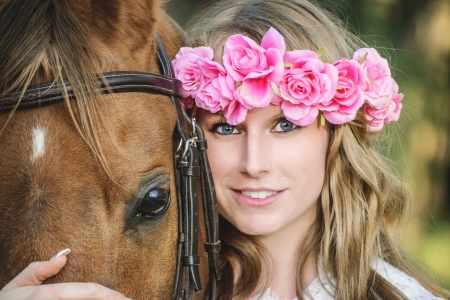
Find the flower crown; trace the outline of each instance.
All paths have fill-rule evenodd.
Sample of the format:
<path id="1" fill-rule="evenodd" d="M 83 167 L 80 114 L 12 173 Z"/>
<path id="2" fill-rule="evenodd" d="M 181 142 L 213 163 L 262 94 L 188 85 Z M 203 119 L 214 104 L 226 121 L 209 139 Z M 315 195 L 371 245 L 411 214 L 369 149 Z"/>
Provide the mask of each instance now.
<path id="1" fill-rule="evenodd" d="M 259 45 L 248 37 L 238 34 L 229 37 L 223 47 L 221 64 L 213 60 L 214 52 L 210 47 L 181 48 L 173 62 L 176 78 L 182 81 L 184 104 L 191 108 L 195 99 L 196 106 L 214 113 L 222 111 L 227 122 L 232 126 L 243 122 L 249 109 L 260 107 L 265 107 L 271 104 L 280 105 L 286 119 L 299 126 L 306 126 L 312 123 L 320 113 L 322 125 L 326 120 L 333 124 L 341 124 L 355 120 L 358 109 L 362 108 L 368 122 L 368 131 L 380 131 L 386 123 L 398 120 L 402 105 L 403 94 L 398 93 L 399 87 L 392 77 L 388 63 L 374 48 L 363 48 L 356 51 L 351 59 L 344 58 L 331 64 L 321 61 L 322 49 L 317 52 L 305 50 L 286 51 L 284 38 L 274 28 L 270 28 Z"/>

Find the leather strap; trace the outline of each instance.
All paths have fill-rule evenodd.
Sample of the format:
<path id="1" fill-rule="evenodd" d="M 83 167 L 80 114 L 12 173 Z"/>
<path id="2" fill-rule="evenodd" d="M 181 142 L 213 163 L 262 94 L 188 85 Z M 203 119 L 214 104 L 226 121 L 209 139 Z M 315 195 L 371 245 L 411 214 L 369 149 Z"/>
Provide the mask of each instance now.
<path id="1" fill-rule="evenodd" d="M 199 162 L 197 149 L 193 146 L 188 144 L 190 156 L 187 163 L 182 162 L 182 173 L 189 174 L 192 175 L 183 175 L 182 190 L 185 194 L 183 198 L 185 201 L 184 213 L 186 217 L 185 221 L 185 232 L 187 236 L 184 251 L 183 264 L 185 268 L 186 295 L 190 295 L 186 299 L 189 299 L 192 294 L 192 288 L 196 291 L 201 291 L 201 286 L 198 266 L 200 259 L 198 253 L 198 234 L 199 212 L 198 194 L 197 190 L 198 182 L 198 176 L 194 176 L 192 169 L 194 168 L 198 168 Z"/>
<path id="2" fill-rule="evenodd" d="M 209 281 L 208 296 L 210 300 L 215 300 L 217 280 L 220 280 L 218 257 L 221 245 L 219 238 L 218 219 L 218 211 L 216 195 L 212 176 L 206 152 L 207 146 L 206 140 L 200 126 L 193 124 L 197 127 L 196 129 L 199 133 L 199 138 L 197 142 L 197 146 L 199 150 L 201 172 L 201 187 L 203 203 L 204 217 L 206 226 L 207 240 L 203 247 L 208 254 L 209 276 Z"/>
<path id="3" fill-rule="evenodd" d="M 181 281 L 183 277 L 182 258 L 184 246 L 186 241 L 185 230 L 185 223 L 184 219 L 186 218 L 183 212 L 184 210 L 184 201 L 181 201 L 182 197 L 181 184 L 182 180 L 181 169 L 181 156 L 179 152 L 175 151 L 174 155 L 175 177 L 176 188 L 178 203 L 178 242 L 177 261 L 175 277 L 174 294 L 174 299 L 184 299 L 184 293 L 182 292 Z"/>
<path id="4" fill-rule="evenodd" d="M 97 83 L 99 87 L 100 92 L 104 94 L 114 93 L 133 92 L 153 93 L 162 94 L 169 96 L 181 97 L 181 81 L 161 75 L 139 72 L 122 72 L 106 73 L 104 74 L 107 84 L 98 76 L 96 76 Z M 21 99 L 18 109 L 29 109 L 61 102 L 65 100 L 63 87 L 65 87 L 70 100 L 75 98 L 73 89 L 71 85 L 68 81 L 64 81 L 64 86 L 51 82 L 33 85 L 28 88 Z M 4 112 L 12 110 L 17 103 L 22 92 L 21 90 L 16 90 L 0 100 L 0 112 Z"/>

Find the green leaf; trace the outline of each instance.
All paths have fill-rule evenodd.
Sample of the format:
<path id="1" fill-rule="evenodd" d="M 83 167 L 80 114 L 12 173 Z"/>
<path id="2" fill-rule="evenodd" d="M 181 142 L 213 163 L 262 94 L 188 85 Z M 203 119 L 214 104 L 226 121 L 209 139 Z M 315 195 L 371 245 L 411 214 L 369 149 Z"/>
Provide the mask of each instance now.
<path id="1" fill-rule="evenodd" d="M 221 63 L 223 66 L 223 62 L 224 50 L 224 45 L 222 44 L 221 59 Z"/>
<path id="2" fill-rule="evenodd" d="M 240 87 L 243 83 L 244 82 L 236 82 L 236 89 Z"/>
<path id="3" fill-rule="evenodd" d="M 368 53 L 367 51 L 364 56 L 359 60 L 359 64 L 365 63 L 363 62 L 366 60 Z"/>
<path id="4" fill-rule="evenodd" d="M 321 58 L 322 60 L 323 53 L 324 55 L 324 48 L 322 47 L 320 47 L 317 52 L 317 54 L 320 60 Z"/>
<path id="5" fill-rule="evenodd" d="M 322 113 L 320 116 L 320 123 L 322 127 L 326 127 L 325 126 L 326 121 L 324 116 Z"/>
<path id="6" fill-rule="evenodd" d="M 273 91 L 276 96 L 281 97 L 281 94 L 278 86 L 273 82 L 271 82 L 271 86 Z"/>
<path id="7" fill-rule="evenodd" d="M 288 62 L 284 62 L 284 66 L 285 68 L 288 67 L 293 67 L 293 64 Z"/>

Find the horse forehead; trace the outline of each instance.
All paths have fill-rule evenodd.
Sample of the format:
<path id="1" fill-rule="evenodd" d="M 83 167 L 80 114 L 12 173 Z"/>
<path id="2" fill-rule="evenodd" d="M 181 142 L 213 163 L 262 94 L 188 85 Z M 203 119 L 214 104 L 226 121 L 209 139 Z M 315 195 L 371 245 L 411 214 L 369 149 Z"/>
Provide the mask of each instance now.
<path id="1" fill-rule="evenodd" d="M 152 148 L 159 148 L 164 143 L 172 143 L 172 136 L 176 123 L 177 114 L 174 106 L 168 97 L 161 95 L 153 95 L 137 93 L 127 93 L 116 97 L 115 101 L 111 102 L 110 113 L 114 117 L 110 119 L 117 141 L 125 146 L 133 147 L 137 146 L 137 150 L 145 146 Z M 167 152 L 171 154 L 171 150 Z"/>
<path id="2" fill-rule="evenodd" d="M 32 144 L 30 159 L 33 164 L 38 158 L 39 158 L 43 156 L 45 152 L 45 139 L 46 131 L 41 125 L 37 125 L 32 129 L 31 136 L 31 146 Z"/>

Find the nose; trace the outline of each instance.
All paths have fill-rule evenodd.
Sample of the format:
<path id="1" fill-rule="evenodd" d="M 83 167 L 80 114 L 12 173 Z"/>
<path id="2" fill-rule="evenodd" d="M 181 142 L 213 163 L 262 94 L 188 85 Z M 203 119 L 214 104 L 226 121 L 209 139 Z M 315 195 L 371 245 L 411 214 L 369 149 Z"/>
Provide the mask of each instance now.
<path id="1" fill-rule="evenodd" d="M 246 174 L 251 177 L 258 177 L 270 171 L 271 167 L 271 152 L 270 143 L 266 140 L 267 138 L 264 133 L 260 132 L 247 132 L 246 135 L 245 141 L 243 144 L 244 149 L 242 150 L 243 155 L 242 160 L 240 166 L 240 171 Z"/>

